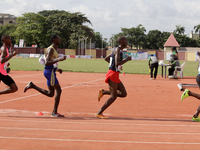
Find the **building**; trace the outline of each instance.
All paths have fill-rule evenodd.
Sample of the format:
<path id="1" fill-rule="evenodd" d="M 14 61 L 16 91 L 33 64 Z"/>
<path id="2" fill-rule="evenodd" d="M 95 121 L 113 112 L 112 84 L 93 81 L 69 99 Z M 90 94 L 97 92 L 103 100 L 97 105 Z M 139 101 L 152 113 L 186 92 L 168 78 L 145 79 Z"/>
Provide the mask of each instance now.
<path id="1" fill-rule="evenodd" d="M 193 40 L 198 40 L 196 39 L 200 38 L 200 30 L 199 33 L 195 33 L 194 35 L 193 31 L 191 31 L 190 38 L 195 39 Z"/>
<path id="2" fill-rule="evenodd" d="M 180 46 L 176 39 L 175 38 L 173 34 L 172 33 L 164 45 L 164 50 L 171 50 L 172 47 L 176 47 L 178 51 L 180 47 Z"/>
<path id="3" fill-rule="evenodd" d="M 0 26 L 4 26 L 4 25 L 9 23 L 12 24 L 16 24 L 16 19 L 17 17 L 13 15 L 0 13 Z"/>

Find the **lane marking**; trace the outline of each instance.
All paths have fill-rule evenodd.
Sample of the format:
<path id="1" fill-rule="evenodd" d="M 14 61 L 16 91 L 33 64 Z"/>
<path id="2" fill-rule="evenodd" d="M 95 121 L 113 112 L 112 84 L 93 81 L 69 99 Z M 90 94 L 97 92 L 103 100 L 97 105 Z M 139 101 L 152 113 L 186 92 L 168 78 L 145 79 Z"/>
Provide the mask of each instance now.
<path id="1" fill-rule="evenodd" d="M 28 122 L 43 123 L 41 122 L 46 123 L 58 123 L 62 124 L 60 123 L 67 124 L 82 124 L 97 125 L 113 125 L 120 126 L 118 125 L 123 126 L 152 126 L 167 127 L 200 127 L 199 125 L 175 125 L 159 124 L 134 124 L 130 123 L 132 124 L 120 123 L 110 123 L 94 122 L 69 122 L 68 120 L 66 121 L 65 122 L 64 118 L 62 118 L 62 121 L 54 120 L 56 121 L 46 121 L 30 120 L 20 120 L 4 119 L 0 119 L 2 121 L 12 121 L 10 122 L 15 121 L 15 122 L 17 121 L 24 122 Z M 108 121 L 110 120 L 105 120 Z M 69 117 L 68 119 L 70 119 Z M 95 119 L 97 119 L 96 117 Z"/>
<path id="2" fill-rule="evenodd" d="M 200 143 L 188 143 L 182 142 L 184 143 L 180 142 L 149 142 L 143 141 L 145 142 L 139 141 L 118 141 L 102 140 L 90 140 L 74 139 L 60 139 L 44 138 L 38 138 L 22 137 L 8 137 L 0 136 L 1 139 L 9 139 L 26 140 L 35 140 L 50 141 L 54 141 L 71 142 L 85 142 L 102 143 L 116 143 L 133 144 L 157 144 L 174 145 L 199 145 Z"/>
<path id="3" fill-rule="evenodd" d="M 101 130 L 103 131 L 97 130 L 77 130 L 61 129 L 48 129 L 44 128 L 46 129 L 42 128 L 26 128 L 10 127 L 0 127 L 0 129 L 15 130 L 29 130 L 34 131 L 32 130 L 39 131 L 54 131 L 69 132 L 79 132 L 94 133 L 110 133 L 125 134 L 152 134 L 167 135 L 200 135 L 200 133 L 182 133 L 166 132 L 141 132 L 125 131 L 107 131 Z"/>
<path id="4" fill-rule="evenodd" d="M 94 82 L 99 81 L 104 79 L 106 78 L 101 78 L 99 79 L 86 82 L 80 83 L 73 85 L 61 88 L 61 89 L 65 89 L 73 87 L 85 85 L 85 84 Z M 35 94 L 27 96 L 17 98 L 13 99 L 0 102 L 0 104 L 6 103 L 9 102 L 18 100 L 30 97 L 41 95 L 41 93 L 37 93 L 39 94 Z"/>
<path id="5" fill-rule="evenodd" d="M 37 74 L 27 75 L 19 76 L 13 77 L 11 78 L 16 78 L 27 77 L 31 76 L 42 75 L 42 72 L 41 74 Z"/>

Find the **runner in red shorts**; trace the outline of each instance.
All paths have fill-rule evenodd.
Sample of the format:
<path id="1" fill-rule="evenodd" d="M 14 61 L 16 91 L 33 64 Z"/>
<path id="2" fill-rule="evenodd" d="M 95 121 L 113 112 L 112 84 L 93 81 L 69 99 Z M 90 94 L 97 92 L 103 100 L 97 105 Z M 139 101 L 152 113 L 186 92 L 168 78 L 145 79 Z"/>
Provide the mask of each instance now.
<path id="1" fill-rule="evenodd" d="M 115 101 L 117 97 L 126 97 L 127 95 L 127 93 L 124 86 L 120 80 L 119 77 L 119 69 L 123 66 L 120 66 L 132 59 L 131 58 L 129 55 L 126 59 L 123 59 L 123 55 L 122 50 L 127 47 L 127 42 L 126 37 L 122 36 L 117 37 L 117 41 L 119 45 L 119 47 L 115 48 L 112 54 L 108 55 L 104 60 L 111 64 L 109 66 L 109 71 L 107 72 L 105 82 L 109 84 L 109 91 L 102 89 L 100 89 L 98 97 L 98 102 L 103 96 L 104 95 L 111 95 L 111 96 L 98 112 L 94 115 L 97 117 L 101 119 L 108 119 L 103 114 L 104 111 Z"/>

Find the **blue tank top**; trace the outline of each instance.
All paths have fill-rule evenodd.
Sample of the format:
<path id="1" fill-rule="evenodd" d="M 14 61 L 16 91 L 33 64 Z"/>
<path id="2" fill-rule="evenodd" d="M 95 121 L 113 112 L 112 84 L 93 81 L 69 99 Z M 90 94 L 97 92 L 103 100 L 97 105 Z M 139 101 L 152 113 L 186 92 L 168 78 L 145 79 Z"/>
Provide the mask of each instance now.
<path id="1" fill-rule="evenodd" d="M 116 48 L 115 48 L 112 53 L 110 57 L 109 71 L 110 70 L 121 72 L 118 70 L 118 66 L 115 65 L 115 57 L 114 53 Z M 120 51 L 120 62 L 123 58 L 123 54 L 121 50 Z"/>

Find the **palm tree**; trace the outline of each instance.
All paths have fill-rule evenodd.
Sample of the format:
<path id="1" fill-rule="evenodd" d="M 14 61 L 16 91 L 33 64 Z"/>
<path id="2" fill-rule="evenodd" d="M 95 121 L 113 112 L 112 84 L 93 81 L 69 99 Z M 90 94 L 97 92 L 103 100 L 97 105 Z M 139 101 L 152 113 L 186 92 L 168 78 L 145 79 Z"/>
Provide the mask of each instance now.
<path id="1" fill-rule="evenodd" d="M 196 25 L 198 26 L 194 26 L 195 32 L 196 34 L 200 29 L 200 24 Z"/>
<path id="2" fill-rule="evenodd" d="M 174 30 L 174 33 L 180 34 L 184 34 L 185 30 L 185 27 L 184 27 L 180 25 L 176 25 L 176 30 Z"/>

